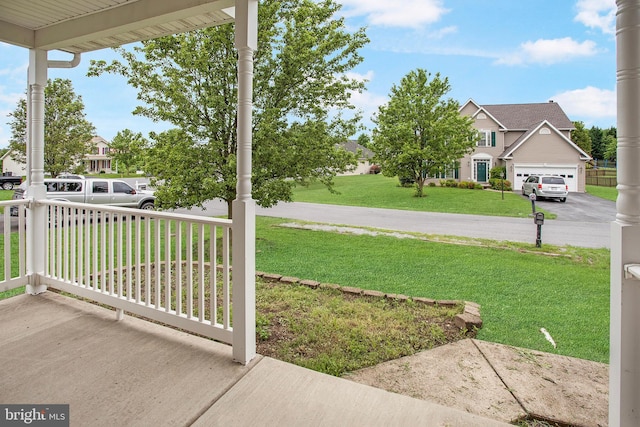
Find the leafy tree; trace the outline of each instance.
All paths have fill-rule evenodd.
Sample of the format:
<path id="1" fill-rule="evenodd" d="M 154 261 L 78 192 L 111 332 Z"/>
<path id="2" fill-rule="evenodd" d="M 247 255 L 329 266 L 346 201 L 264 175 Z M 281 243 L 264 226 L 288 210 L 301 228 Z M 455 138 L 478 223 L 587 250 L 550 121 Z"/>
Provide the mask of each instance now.
<path id="1" fill-rule="evenodd" d="M 575 121 L 573 122 L 575 129 L 571 131 L 571 140 L 577 145 L 584 151 L 588 154 L 591 154 L 592 149 L 592 145 L 591 138 L 589 131 L 585 128 L 584 123 L 580 121 Z"/>
<path id="2" fill-rule="evenodd" d="M 343 19 L 335 18 L 340 6 L 332 0 L 265 0 L 260 3 L 259 15 L 258 47 L 254 60 L 253 196 L 260 206 L 270 206 L 280 201 L 291 201 L 293 187 L 317 178 L 331 190 L 335 174 L 357 164 L 356 157 L 338 146 L 358 130 L 359 115 L 346 119 L 343 111 L 353 108 L 349 100 L 351 91 L 363 91 L 364 83 L 348 77 L 347 73 L 363 60 L 357 51 L 368 42 L 363 29 L 352 32 L 346 30 Z M 226 200 L 231 217 L 231 203 L 235 196 L 236 174 L 237 72 L 233 25 L 226 25 L 143 42 L 134 52 L 118 49 L 124 61 L 94 62 L 89 75 L 99 75 L 105 72 L 121 74 L 138 90 L 138 98 L 146 104 L 135 109 L 135 114 L 172 123 L 177 129 L 151 136 L 153 142 L 146 168 L 160 183 L 158 188 L 159 206 L 167 208 L 201 206 L 205 201 L 217 198 Z"/>
<path id="3" fill-rule="evenodd" d="M 148 142 L 140 133 L 135 133 L 128 129 L 125 129 L 117 133 L 110 144 L 110 156 L 112 161 L 115 162 L 118 171 L 130 172 L 138 169 L 143 166 L 145 152 Z"/>
<path id="4" fill-rule="evenodd" d="M 82 161 L 86 155 L 96 149 L 90 142 L 95 133 L 95 128 L 85 117 L 83 99 L 75 94 L 70 79 L 58 79 L 49 80 L 45 89 L 45 112 L 44 159 L 44 170 L 54 177 L 64 171 L 80 172 L 83 168 Z M 17 161 L 26 163 L 26 100 L 23 98 L 18 101 L 18 105 L 15 111 L 9 114 L 13 118 L 10 123 L 12 134 L 9 147 L 13 151 L 12 158 Z"/>
<path id="5" fill-rule="evenodd" d="M 617 138 L 610 133 L 606 133 L 603 139 L 603 143 L 604 143 L 606 148 L 604 154 L 604 159 L 613 161 L 617 161 Z"/>
<path id="6" fill-rule="evenodd" d="M 4 148 L 0 148 L 0 157 L 4 156 L 9 150 L 9 147 L 2 147 Z"/>
<path id="7" fill-rule="evenodd" d="M 373 119 L 376 126 L 373 132 L 371 148 L 375 154 L 374 161 L 380 165 L 385 176 L 399 176 L 402 180 L 415 182 L 417 197 L 422 197 L 424 185 L 429 176 L 447 170 L 466 154 L 472 151 L 478 137 L 476 130 L 472 127 L 472 119 L 458 114 L 459 105 L 456 100 L 443 98 L 451 89 L 447 78 L 442 78 L 438 72 L 432 79 L 430 73 L 423 69 L 417 69 L 403 77 L 399 86 L 392 86 L 389 102 L 379 108 L 377 116 Z"/>

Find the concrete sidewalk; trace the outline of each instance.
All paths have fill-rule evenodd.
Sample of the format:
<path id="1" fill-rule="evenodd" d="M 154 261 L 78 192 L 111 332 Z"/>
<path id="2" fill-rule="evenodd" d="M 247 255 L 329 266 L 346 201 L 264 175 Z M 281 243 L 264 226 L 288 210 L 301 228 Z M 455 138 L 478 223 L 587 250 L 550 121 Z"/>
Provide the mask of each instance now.
<path id="1" fill-rule="evenodd" d="M 0 301 L 0 404 L 70 404 L 70 426 L 185 426 L 189 425 L 270 426 L 496 426 L 504 423 L 467 412 L 312 371 L 259 355 L 247 367 L 233 363 L 231 347 L 128 316 L 118 323 L 113 311 L 51 292 L 36 296 L 22 295 Z"/>
<path id="2" fill-rule="evenodd" d="M 413 355 L 387 362 L 349 374 L 348 379 L 402 394 L 438 403 L 493 419 L 511 423 L 529 418 L 548 421 L 565 425 L 591 427 L 599 427 L 608 425 L 608 365 L 589 361 L 471 339 L 467 339 Z"/>

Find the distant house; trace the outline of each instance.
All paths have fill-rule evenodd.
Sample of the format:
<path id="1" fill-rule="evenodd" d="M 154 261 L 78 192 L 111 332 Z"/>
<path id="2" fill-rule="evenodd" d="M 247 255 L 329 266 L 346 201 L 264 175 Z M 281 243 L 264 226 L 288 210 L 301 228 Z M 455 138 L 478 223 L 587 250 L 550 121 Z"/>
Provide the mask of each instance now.
<path id="1" fill-rule="evenodd" d="M 112 173 L 109 142 L 100 136 L 92 137 L 91 143 L 96 147 L 91 153 L 86 155 L 82 162 L 83 166 L 84 172 L 89 173 L 99 173 L 103 171 L 106 173 Z M 10 173 L 13 175 L 26 175 L 26 164 L 15 160 L 11 158 L 12 150 L 10 150 L 1 157 L 2 163 L 2 169 L 3 173 Z"/>
<path id="2" fill-rule="evenodd" d="M 4 175 L 26 176 L 26 164 L 15 160 L 11 156 L 13 150 L 9 150 L 0 158 L 2 161 L 2 171 Z"/>
<path id="3" fill-rule="evenodd" d="M 94 145 L 94 150 L 89 154 L 86 155 L 83 162 L 85 172 L 90 173 L 99 173 L 103 171 L 106 173 L 112 173 L 110 153 L 110 147 L 109 142 L 100 136 L 92 137 L 91 143 Z"/>
<path id="4" fill-rule="evenodd" d="M 348 171 L 339 175 L 355 175 L 366 174 L 370 173 L 371 164 L 371 160 L 375 154 L 371 150 L 361 145 L 355 140 L 350 140 L 346 142 L 341 144 L 340 144 L 344 149 L 350 152 L 358 155 L 358 165 L 354 170 Z"/>
<path id="5" fill-rule="evenodd" d="M 473 153 L 461 159 L 455 179 L 483 183 L 488 182 L 490 169 L 496 166 L 506 166 L 506 179 L 511 181 L 514 191 L 520 191 L 524 180 L 531 174 L 548 174 L 563 176 L 571 192 L 585 192 L 585 164 L 591 157 L 572 141 L 570 132 L 575 128 L 558 103 L 552 101 L 545 103 L 488 105 L 480 105 L 470 99 L 460 109 L 460 114 L 468 116 L 474 120 L 473 124 L 480 134 L 481 138 Z"/>

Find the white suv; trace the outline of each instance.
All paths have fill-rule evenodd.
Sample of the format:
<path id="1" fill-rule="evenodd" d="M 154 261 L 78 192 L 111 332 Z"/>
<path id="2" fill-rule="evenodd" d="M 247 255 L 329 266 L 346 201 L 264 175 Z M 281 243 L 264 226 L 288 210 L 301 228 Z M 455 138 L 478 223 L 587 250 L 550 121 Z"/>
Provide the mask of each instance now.
<path id="1" fill-rule="evenodd" d="M 568 191 L 568 186 L 563 177 L 559 176 L 545 175 L 530 175 L 524 182 L 522 188 L 522 195 L 536 194 L 536 198 L 554 198 L 558 199 L 562 202 L 566 202 Z"/>

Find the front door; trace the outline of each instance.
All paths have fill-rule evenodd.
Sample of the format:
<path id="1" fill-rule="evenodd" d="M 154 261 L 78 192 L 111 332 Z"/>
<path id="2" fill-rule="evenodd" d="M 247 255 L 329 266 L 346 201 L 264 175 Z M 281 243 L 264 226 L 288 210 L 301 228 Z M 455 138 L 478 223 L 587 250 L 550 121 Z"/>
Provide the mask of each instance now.
<path id="1" fill-rule="evenodd" d="M 488 180 L 488 176 L 487 163 L 483 161 L 479 161 L 477 162 L 476 163 L 476 181 L 479 182 L 487 182 Z"/>

